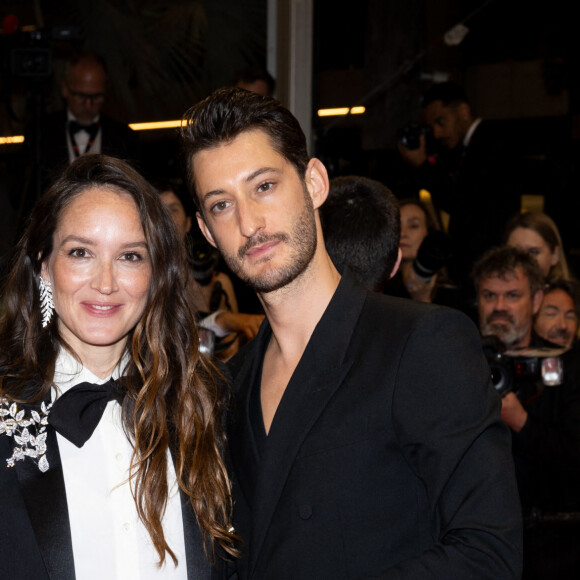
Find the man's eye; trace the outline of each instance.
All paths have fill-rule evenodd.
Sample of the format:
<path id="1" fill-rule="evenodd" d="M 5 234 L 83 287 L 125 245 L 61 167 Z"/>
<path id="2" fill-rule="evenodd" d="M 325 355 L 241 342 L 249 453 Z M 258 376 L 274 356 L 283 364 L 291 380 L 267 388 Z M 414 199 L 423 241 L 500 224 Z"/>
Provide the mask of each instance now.
<path id="1" fill-rule="evenodd" d="M 223 212 L 225 210 L 229 207 L 230 203 L 226 201 L 221 201 L 216 203 L 211 207 L 211 211 L 215 213 Z"/>
<path id="2" fill-rule="evenodd" d="M 258 191 L 261 192 L 266 192 L 271 190 L 274 184 L 271 182 L 264 182 L 258 186 Z"/>

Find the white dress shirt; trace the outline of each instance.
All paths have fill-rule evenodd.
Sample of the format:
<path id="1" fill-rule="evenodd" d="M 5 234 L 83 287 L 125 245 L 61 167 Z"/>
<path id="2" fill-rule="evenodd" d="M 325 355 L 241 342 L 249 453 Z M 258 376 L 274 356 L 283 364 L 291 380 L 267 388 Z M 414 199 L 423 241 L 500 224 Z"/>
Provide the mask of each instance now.
<path id="1" fill-rule="evenodd" d="M 80 154 L 84 154 L 90 137 L 89 132 L 82 130 L 75 134 L 75 141 Z M 76 159 L 68 128 L 68 121 L 77 120 L 71 112 L 67 110 L 67 122 L 66 135 L 69 158 L 69 163 L 72 163 Z M 99 130 L 88 152 L 86 153 L 101 153 L 102 129 Z M 92 120 L 92 124 L 98 122 L 100 118 L 99 114 Z"/>
<path id="2" fill-rule="evenodd" d="M 107 406 L 102 418 L 92 436 L 80 449 L 61 435 L 57 435 L 64 476 L 71 531 L 76 580 L 157 580 L 161 578 L 175 580 L 187 580 L 187 575 L 181 504 L 173 462 L 168 451 L 168 478 L 170 494 L 163 520 L 163 527 L 167 543 L 178 558 L 178 567 L 168 556 L 162 568 L 157 567 L 158 557 L 148 533 L 139 518 L 127 479 L 133 447 L 122 429 L 120 404 L 112 400 Z M 61 393 L 84 381 L 99 384 L 106 382 L 81 365 L 62 348 L 57 360 L 54 381 Z M 111 376 L 116 379 L 121 374 L 118 366 Z"/>

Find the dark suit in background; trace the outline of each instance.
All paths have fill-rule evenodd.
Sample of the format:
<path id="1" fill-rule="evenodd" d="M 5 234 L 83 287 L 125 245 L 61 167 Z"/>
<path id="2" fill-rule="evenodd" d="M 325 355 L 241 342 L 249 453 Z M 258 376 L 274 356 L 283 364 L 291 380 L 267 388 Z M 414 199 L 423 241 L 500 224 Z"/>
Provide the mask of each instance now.
<path id="1" fill-rule="evenodd" d="M 40 146 L 40 166 L 43 183 L 45 187 L 54 181 L 69 163 L 69 155 L 67 143 L 67 118 L 66 111 L 62 111 L 47 116 L 41 125 Z M 138 167 L 140 157 L 140 151 L 137 133 L 125 124 L 119 122 L 101 113 L 100 117 L 101 129 L 101 153 L 126 160 Z"/>
<path id="2" fill-rule="evenodd" d="M 346 274 L 312 336 L 282 398 L 267 437 L 264 430 L 259 393 L 262 361 L 272 333 L 268 323 L 263 324 L 257 338 L 229 364 L 234 377 L 235 405 L 229 428 L 229 442 L 234 470 L 236 531 L 245 539 L 245 557 L 238 564 L 239 578 L 290 580 L 354 578 L 518 578 L 521 571 L 521 527 L 518 497 L 510 452 L 509 435 L 499 416 L 499 400 L 489 387 L 489 370 L 481 351 L 479 335 L 471 323 L 459 312 L 368 293 Z"/>

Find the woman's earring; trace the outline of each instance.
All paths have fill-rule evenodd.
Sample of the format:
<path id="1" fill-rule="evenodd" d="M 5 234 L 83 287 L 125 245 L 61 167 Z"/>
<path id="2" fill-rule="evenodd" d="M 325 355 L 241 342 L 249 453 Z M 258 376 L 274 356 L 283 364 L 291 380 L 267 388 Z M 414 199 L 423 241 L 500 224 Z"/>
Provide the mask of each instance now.
<path id="1" fill-rule="evenodd" d="M 42 320 L 42 327 L 45 328 L 49 323 L 52 317 L 54 309 L 54 306 L 52 290 L 52 286 L 50 281 L 46 281 L 40 276 L 39 281 L 41 308 Z"/>

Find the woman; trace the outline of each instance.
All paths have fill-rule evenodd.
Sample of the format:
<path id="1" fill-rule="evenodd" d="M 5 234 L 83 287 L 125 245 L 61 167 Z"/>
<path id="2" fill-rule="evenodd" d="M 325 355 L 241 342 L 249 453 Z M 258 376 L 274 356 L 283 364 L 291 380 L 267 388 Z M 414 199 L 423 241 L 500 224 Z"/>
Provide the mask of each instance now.
<path id="1" fill-rule="evenodd" d="M 398 273 L 391 281 L 387 287 L 386 293 L 425 302 L 432 302 L 437 280 L 437 273 L 427 281 L 420 279 L 413 270 L 413 262 L 416 258 L 421 244 L 428 234 L 436 230 L 436 226 L 426 208 L 419 200 L 411 199 L 400 200 L 401 237 L 399 245 L 402 255 L 401 265 Z"/>
<path id="2" fill-rule="evenodd" d="M 224 443 L 221 425 L 223 406 L 215 371 L 198 352 L 198 342 L 187 284 L 183 247 L 155 190 L 126 163 L 109 157 L 94 155 L 79 157 L 37 203 L 18 247 L 4 293 L 4 312 L 0 326 L 0 453 L 0 468 L 0 550 L 3 574 L 11 578 L 210 578 L 212 562 L 218 550 L 237 555 L 229 529 L 230 487 L 221 453 Z"/>
<path id="3" fill-rule="evenodd" d="M 216 310 L 227 310 L 233 312 L 238 312 L 238 306 L 232 282 L 226 274 L 216 270 L 219 255 L 216 250 L 210 246 L 200 235 L 191 249 L 189 260 L 190 264 L 194 289 L 194 305 L 200 313 L 208 314 Z M 180 194 L 179 189 L 173 186 L 167 186 L 160 188 L 161 200 L 169 211 L 180 236 L 187 247 L 191 244 L 188 239 L 192 226 L 192 215 L 184 196 Z"/>
<path id="4" fill-rule="evenodd" d="M 509 246 L 522 248 L 536 259 L 546 279 L 561 278 L 567 280 L 571 279 L 559 231 L 553 220 L 547 215 L 541 212 L 527 212 L 515 215 L 507 225 L 504 234 L 504 243 Z"/>

